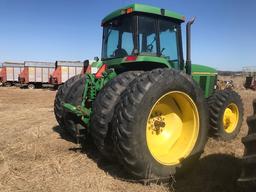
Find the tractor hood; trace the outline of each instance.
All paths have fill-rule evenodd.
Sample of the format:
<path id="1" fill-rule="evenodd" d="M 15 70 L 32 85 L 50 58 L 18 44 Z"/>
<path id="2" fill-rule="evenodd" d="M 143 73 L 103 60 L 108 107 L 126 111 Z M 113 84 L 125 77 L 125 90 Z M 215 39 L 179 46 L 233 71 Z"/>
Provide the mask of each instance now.
<path id="1" fill-rule="evenodd" d="M 217 75 L 217 70 L 213 68 L 207 66 L 195 64 L 192 64 L 192 75 Z"/>

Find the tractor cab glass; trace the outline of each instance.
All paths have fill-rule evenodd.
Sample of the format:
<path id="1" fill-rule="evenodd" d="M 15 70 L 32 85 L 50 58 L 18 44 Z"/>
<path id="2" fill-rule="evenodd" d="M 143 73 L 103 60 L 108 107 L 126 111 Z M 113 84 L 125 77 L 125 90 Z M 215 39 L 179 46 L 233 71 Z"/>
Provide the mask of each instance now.
<path id="1" fill-rule="evenodd" d="M 148 17 L 140 16 L 139 19 L 138 31 L 139 37 L 139 53 L 142 55 L 150 55 L 157 56 L 157 31 L 155 19 Z"/>
<path id="2" fill-rule="evenodd" d="M 134 29 L 132 19 L 132 17 L 122 17 L 124 18 L 114 20 L 104 27 L 103 37 L 102 58 L 106 59 L 109 58 L 119 58 L 124 57 L 128 55 L 133 55 L 134 49 L 134 40 L 135 38 L 134 33 Z"/>
<path id="3" fill-rule="evenodd" d="M 178 62 L 178 47 L 180 47 L 176 45 L 178 45 L 177 38 L 177 27 L 170 22 L 160 20 L 159 23 L 159 29 L 160 47 L 160 56 L 164 57 L 169 60 L 173 62 Z"/>
<path id="4" fill-rule="evenodd" d="M 179 47 L 181 42 L 177 41 L 180 30 L 180 25 L 164 19 L 160 18 L 142 15 L 130 15 L 128 16 L 120 17 L 104 25 L 103 39 L 102 54 L 102 59 L 121 58 L 129 55 L 154 56 L 163 57 L 172 62 L 173 63 L 179 63 Z"/>

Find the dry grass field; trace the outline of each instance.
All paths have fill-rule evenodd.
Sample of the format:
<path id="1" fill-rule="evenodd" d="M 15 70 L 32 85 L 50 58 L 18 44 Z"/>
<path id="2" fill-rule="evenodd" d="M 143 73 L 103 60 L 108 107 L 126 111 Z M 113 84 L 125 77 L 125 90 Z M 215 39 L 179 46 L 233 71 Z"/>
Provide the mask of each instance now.
<path id="1" fill-rule="evenodd" d="M 8 88 L 0 87 L 0 191 L 51 191 L 49 192 L 65 191 L 69 192 L 90 191 L 109 192 L 113 191 L 120 192 L 131 191 L 135 192 L 166 191 L 173 191 L 172 186 L 152 184 L 148 185 L 143 185 L 139 183 L 124 180 L 126 174 L 118 164 L 104 161 L 99 155 L 95 148 L 92 144 L 88 144 L 83 150 L 70 138 L 61 132 L 54 117 L 53 108 L 53 103 L 56 92 L 49 90 L 28 90 L 16 88 Z M 228 192 L 239 191 L 236 186 L 236 179 L 240 176 L 241 164 L 240 159 L 243 154 L 243 146 L 240 141 L 247 131 L 247 127 L 244 120 L 241 132 L 237 138 L 231 142 L 226 142 L 220 141 L 210 138 L 201 159 L 193 169 L 173 182 L 175 191 L 180 192 L 216 192 Z M 245 118 L 252 113 L 252 101 L 256 96 L 256 92 L 248 90 L 244 90 L 241 85 L 241 78 L 234 78 L 235 85 L 243 100 L 245 108 Z"/>

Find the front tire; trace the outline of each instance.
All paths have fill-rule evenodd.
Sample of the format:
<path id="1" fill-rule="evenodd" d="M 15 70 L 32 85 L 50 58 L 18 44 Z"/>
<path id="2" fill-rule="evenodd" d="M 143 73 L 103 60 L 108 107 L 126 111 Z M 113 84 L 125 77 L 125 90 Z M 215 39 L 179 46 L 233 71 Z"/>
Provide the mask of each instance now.
<path id="1" fill-rule="evenodd" d="M 224 90 L 218 91 L 211 96 L 208 100 L 209 108 L 209 116 L 211 132 L 213 135 L 218 137 L 225 141 L 228 141 L 234 139 L 239 134 L 243 119 L 243 114 L 244 112 L 242 100 L 239 94 L 234 91 L 230 89 L 226 89 Z"/>
<path id="2" fill-rule="evenodd" d="M 157 69 L 143 74 L 134 80 L 123 94 L 115 112 L 116 116 L 114 122 L 114 131 L 113 136 L 116 150 L 119 161 L 123 164 L 125 169 L 135 177 L 141 179 L 156 179 L 167 178 L 176 173 L 176 169 L 186 164 L 191 166 L 200 156 L 203 151 L 207 139 L 208 131 L 208 118 L 203 93 L 191 78 L 182 72 L 168 69 Z"/>

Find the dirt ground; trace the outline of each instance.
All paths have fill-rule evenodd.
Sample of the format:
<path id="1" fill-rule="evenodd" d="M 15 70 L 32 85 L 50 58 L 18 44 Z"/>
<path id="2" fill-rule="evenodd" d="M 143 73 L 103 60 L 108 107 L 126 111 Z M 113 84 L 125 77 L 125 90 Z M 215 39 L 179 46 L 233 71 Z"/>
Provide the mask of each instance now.
<path id="1" fill-rule="evenodd" d="M 240 141 L 242 137 L 246 135 L 247 129 L 246 122 L 244 121 L 241 132 L 237 138 L 231 142 L 226 142 L 220 141 L 210 138 L 205 149 L 205 152 L 197 165 L 182 177 L 176 178 L 176 182 L 170 182 L 170 185 L 160 185 L 154 184 L 146 185 L 124 180 L 126 174 L 119 165 L 102 160 L 95 148 L 89 144 L 85 149 L 81 151 L 78 145 L 75 144 L 73 140 L 61 132 L 54 117 L 53 108 L 53 103 L 56 92 L 55 91 L 39 89 L 35 90 L 30 90 L 15 88 L 8 88 L 0 87 L 0 191 L 64 191 L 72 192 L 89 191 L 109 192 L 116 191 L 120 192 L 127 191 L 139 192 L 162 191 L 174 192 L 173 185 L 176 192 L 224 192 L 239 191 L 236 186 L 236 179 L 240 176 L 241 166 L 240 158 L 243 154 L 243 146 Z M 252 113 L 252 101 L 256 96 L 256 92 L 245 90 L 240 86 L 236 86 L 242 96 L 245 108 L 245 118 Z M 234 79 L 235 83 L 240 84 L 240 79 Z"/>

